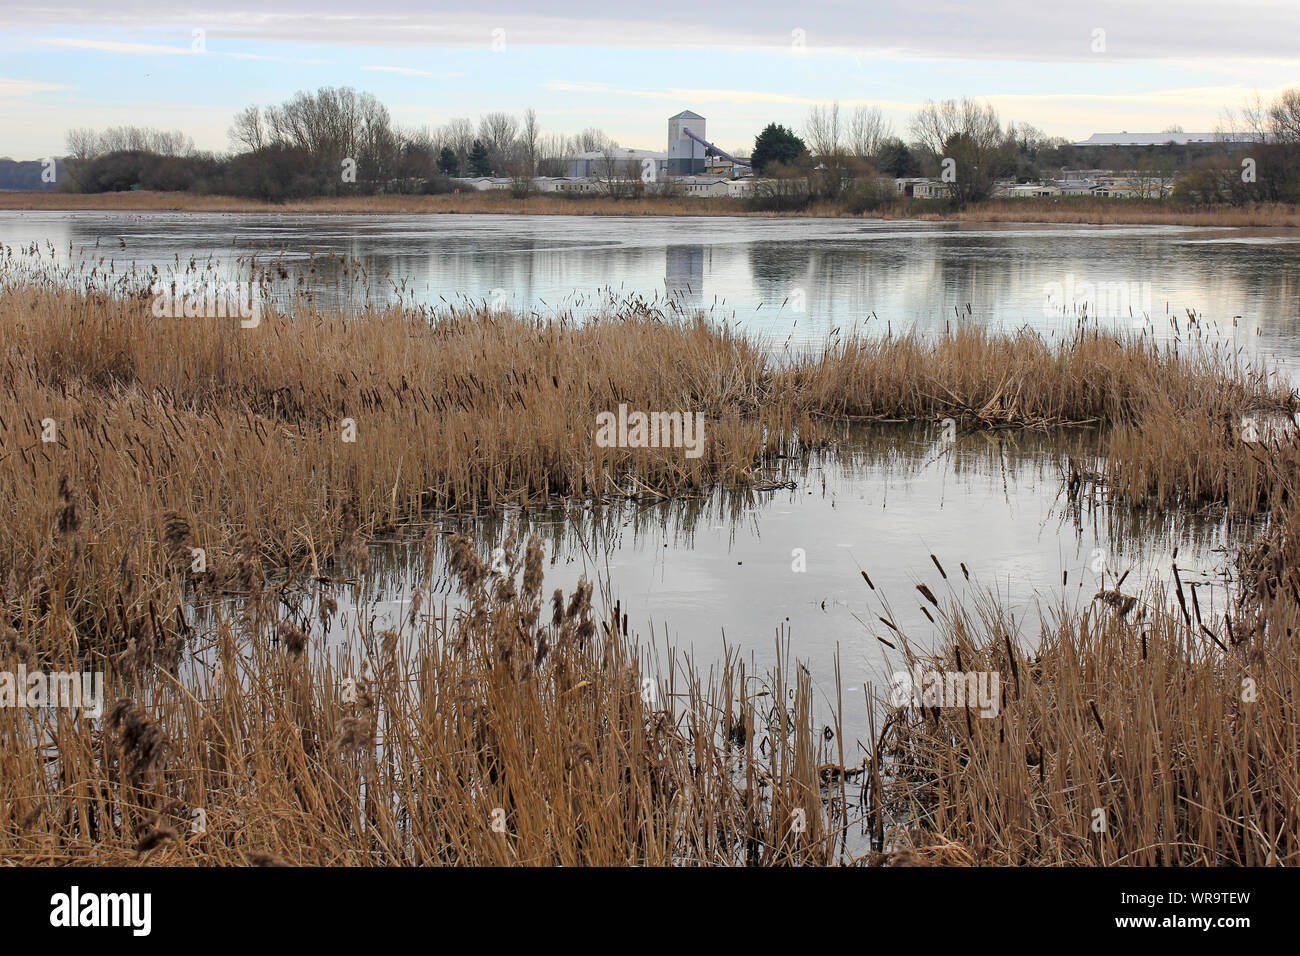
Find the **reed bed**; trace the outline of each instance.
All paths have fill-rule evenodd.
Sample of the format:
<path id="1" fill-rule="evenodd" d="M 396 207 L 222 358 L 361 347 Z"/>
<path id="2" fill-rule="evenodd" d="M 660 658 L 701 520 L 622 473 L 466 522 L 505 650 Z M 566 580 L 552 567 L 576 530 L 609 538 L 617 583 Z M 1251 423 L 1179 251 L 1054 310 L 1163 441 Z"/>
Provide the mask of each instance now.
<path id="1" fill-rule="evenodd" d="M 1294 229 L 1300 226 L 1300 207 L 1286 203 L 1266 203 L 1207 207 L 1152 200 L 1120 200 L 1083 197 L 1059 199 L 992 199 L 954 212 L 917 210 L 915 203 L 904 208 L 910 211 L 885 218 L 914 218 L 925 221 L 961 220 L 976 223 L 1071 223 L 1095 225 L 1136 225 L 1140 224 L 1216 228 L 1263 228 Z"/>
<path id="2" fill-rule="evenodd" d="M 432 513 L 688 495 L 761 483 L 776 461 L 831 440 L 830 422 L 952 418 L 968 428 L 1047 428 L 1076 423 L 1148 431 L 1175 413 L 1197 423 L 1294 408 L 1294 395 L 1234 357 L 1109 334 L 1083 322 L 1060 340 L 958 324 L 934 337 L 865 329 L 807 353 L 786 352 L 723 325 L 636 301 L 589 320 L 513 315 L 482 308 L 369 307 L 358 314 L 328 313 L 303 300 L 244 330 L 235 319 L 155 318 L 145 276 L 95 270 L 73 277 L 9 249 L 0 276 L 0 526 L 4 621 L 0 653 L 9 666 L 104 670 L 115 703 L 101 726 L 67 713 L 0 710 L 0 859 L 23 862 L 592 863 L 821 863 L 896 858 L 848 854 L 849 776 L 835 728 L 814 729 L 806 672 L 787 666 L 758 683 L 730 656 L 706 679 L 687 661 L 650 664 L 618 615 L 593 609 L 590 584 L 543 601 L 536 544 L 514 543 L 505 570 L 486 569 L 469 541 L 453 543 L 451 565 L 466 603 L 457 614 L 430 608 L 433 567 L 401 633 L 361 631 L 366 670 L 345 672 L 316 647 L 314 622 L 328 629 L 352 580 L 365 580 L 369 539 Z M 1296 780 L 1275 762 L 1294 729 L 1278 723 L 1262 743 L 1222 694 L 1238 673 L 1169 621 L 1149 619 L 1142 642 L 1122 619 L 1063 620 L 1040 652 L 1041 689 L 1008 706 L 997 733 L 936 716 L 937 728 L 895 720 L 859 794 L 876 819 L 876 854 L 898 846 L 957 846 L 953 860 L 1152 862 L 1145 839 L 1160 836 L 1164 861 L 1185 842 L 1221 847 L 1208 821 L 1256 809 L 1272 858 L 1245 836 L 1204 862 L 1292 859 L 1276 828 L 1295 822 L 1274 803 Z M 1122 803 L 1134 823 L 1123 853 L 1081 849 L 1042 822 L 1103 790 L 1111 799 L 1170 760 L 1162 741 L 1181 747 L 1160 817 Z M 597 448 L 594 416 L 619 406 L 704 414 L 707 439 L 699 459 L 674 448 Z M 1216 632 L 1222 646 L 1284 655 L 1283 618 L 1266 580 L 1251 608 L 1254 643 Z M 953 647 L 968 662 L 997 656 L 1003 618 L 952 614 Z M 1259 672 L 1278 720 L 1287 720 L 1292 672 L 1281 655 Z M 1048 750 L 1034 803 L 1010 742 Z M 1212 761 L 1207 743 L 1225 725 L 1251 750 Z M 1209 815 L 1187 816 L 1185 788 L 1213 778 Z M 215 636 L 196 649 L 195 608 L 216 615 Z M 1152 675 L 1133 662 L 1138 644 L 1162 666 Z M 349 701 L 339 687 L 349 675 L 362 691 Z M 342 440 L 343 419 L 356 423 L 356 442 Z M 903 828 L 885 844 L 886 815 Z M 203 809 L 206 829 L 186 828 Z M 1188 453 L 1164 467 L 1188 469 Z"/>
<path id="3" fill-rule="evenodd" d="M 457 614 L 418 601 L 398 630 L 361 630 L 356 654 L 336 660 L 313 645 L 307 618 L 331 622 L 350 588 L 306 579 L 299 588 L 256 591 L 232 615 L 220 610 L 198 675 L 106 661 L 109 702 L 102 725 L 65 711 L 0 712 L 0 859 L 17 864 L 190 865 L 789 865 L 834 863 L 846 825 L 843 800 L 833 809 L 822 770 L 830 744 L 811 722 L 811 688 L 806 672 L 777 667 L 767 684 L 754 681 L 734 654 L 705 680 L 685 661 L 670 660 L 657 678 L 641 678 L 643 654 L 616 611 L 601 615 L 584 580 L 571 595 L 542 593 L 543 545 L 510 541 L 501 567 L 489 566 L 465 537 L 450 540 L 451 564 L 465 601 Z M 438 568 L 431 534 L 418 594 L 427 598 Z M 24 651 L 0 650 L 7 664 Z"/>
<path id="4" fill-rule="evenodd" d="M 1287 511 L 1294 492 L 1289 481 L 1278 479 L 1300 463 L 1294 408 L 1281 403 L 1244 414 L 1241 405 L 1227 396 L 1207 395 L 1199 414 L 1189 414 L 1172 401 L 1157 399 L 1143 419 L 1118 427 L 1110 439 L 1107 458 L 1096 486 L 1108 500 L 1130 507 L 1159 508 L 1214 509 L 1237 519 Z"/>
<path id="5" fill-rule="evenodd" d="M 913 862 L 1019 865 L 1249 866 L 1293 865 L 1300 860 L 1296 706 L 1300 701 L 1294 646 L 1295 604 L 1270 616 L 1267 626 L 1255 627 L 1263 619 L 1245 615 L 1230 624 L 1168 611 L 1160 589 L 1149 589 L 1127 613 L 1102 601 L 1080 614 L 1062 614 L 1045 626 L 1036 647 L 1026 652 L 1016 639 L 1019 626 L 992 602 L 978 608 L 950 608 L 941 612 L 946 644 L 936 656 L 907 653 L 910 665 L 1001 673 L 1001 712 L 990 720 L 961 707 L 895 709 L 881 740 L 880 762 L 892 778 L 883 812 L 896 822 L 894 858 Z"/>
<path id="6" fill-rule="evenodd" d="M 969 708 L 893 707 L 875 758 L 891 781 L 878 813 L 895 821 L 893 862 L 1040 865 L 1264 866 L 1300 863 L 1300 766 L 1297 761 L 1300 697 L 1295 635 L 1300 634 L 1300 441 L 1290 420 L 1273 416 L 1245 428 L 1238 409 L 1215 398 L 1200 416 L 1156 402 L 1148 419 L 1116 429 L 1099 490 L 1115 507 L 1207 510 L 1256 523 L 1254 540 L 1237 555 L 1225 605 L 1212 613 L 1179 573 L 1175 551 L 1171 585 L 1124 586 L 1126 574 L 1099 592 L 1084 611 L 1052 611 L 1032 648 L 1019 641 L 1019 624 L 992 598 L 966 608 L 928 594 L 944 640 L 936 655 L 916 652 L 904 637 L 900 652 L 904 668 L 997 672 L 1002 682 L 1001 708 L 994 720 L 972 716 Z M 1082 498 L 1089 480 L 1071 474 L 1071 494 Z"/>
<path id="7" fill-rule="evenodd" d="M 543 193 L 517 199 L 507 191 L 472 192 L 425 196 L 392 195 L 382 196 L 327 197 L 273 203 L 239 197 L 144 191 L 95 194 L 27 191 L 0 191 L 0 210 L 84 210 L 162 212 L 252 212 L 308 214 L 474 214 L 608 216 L 704 216 L 818 218 L 862 218 L 1003 223 L 1153 224 L 1231 228 L 1245 227 L 1294 229 L 1300 226 L 1300 211 L 1291 204 L 1258 204 L 1239 207 L 1184 207 L 1146 200 L 1082 199 L 1050 200 L 991 200 L 956 210 L 924 201 L 901 200 L 858 215 L 831 201 L 813 202 L 806 210 L 763 211 L 750 209 L 747 200 L 720 197 L 702 198 L 564 198 Z"/>
<path id="8" fill-rule="evenodd" d="M 255 570 L 326 565 L 374 533 L 431 511 L 541 505 L 552 499 L 699 494 L 707 485 L 744 486 L 762 482 L 774 458 L 826 440 L 825 422 L 844 419 L 953 419 L 968 427 L 1047 427 L 1071 422 L 1122 426 L 1173 406 L 1195 421 L 1210 409 L 1286 406 L 1290 394 L 1217 355 L 1180 353 L 1138 337 L 1118 338 L 1081 325 L 1057 343 L 1026 331 L 1002 334 L 959 323 L 941 336 L 858 334 L 836 338 L 820 351 L 785 355 L 723 324 L 675 315 L 636 301 L 586 321 L 515 316 L 482 307 L 434 312 L 402 305 L 329 315 L 305 303 L 298 312 L 269 312 L 255 329 L 231 319 L 154 317 L 147 277 L 93 271 L 74 280 L 41 259 L 9 255 L 0 274 L 0 373 L 6 398 L 0 412 L 0 490 L 13 505 L 0 514 L 11 617 L 39 623 L 57 602 L 68 611 L 76 643 L 121 648 L 159 628 L 168 647 L 181 639 L 171 622 L 192 574 L 223 587 Z M 596 414 L 622 406 L 704 415 L 703 454 L 691 459 L 679 448 L 600 448 L 593 442 Z M 204 552 L 206 568 L 190 572 L 190 548 Z"/>
<path id="9" fill-rule="evenodd" d="M 848 419 L 948 419 L 973 428 L 1140 423 L 1151 408 L 1173 403 L 1195 417 L 1203 406 L 1282 407 L 1289 394 L 1216 355 L 1185 355 L 1142 338 L 1117 338 L 1081 324 L 1061 342 L 1028 332 L 996 333 L 960 323 L 937 337 L 862 333 L 836 338 L 819 352 L 784 354 L 723 324 L 630 301 L 611 313 L 580 322 L 562 316 L 552 321 L 477 308 L 434 311 L 401 305 L 330 315 L 312 307 L 266 314 L 256 329 L 218 318 L 157 318 L 151 311 L 146 278 L 92 272 L 78 285 L 20 255 L 6 259 L 0 303 L 0 374 L 6 398 L 0 412 L 0 492 L 14 505 L 0 515 L 13 619 L 39 621 L 57 600 L 70 611 L 76 642 L 123 647 L 155 627 L 180 640 L 170 621 L 187 584 L 190 548 L 203 550 L 207 583 L 227 582 L 247 567 L 322 566 L 375 532 L 432 511 L 537 505 L 559 498 L 663 497 L 763 482 L 776 458 L 827 440 L 826 422 Z M 602 448 L 594 443 L 596 416 L 622 406 L 703 415 L 705 438 L 699 458 L 675 448 Z M 59 544 L 72 523 L 85 526 L 74 549 Z"/>

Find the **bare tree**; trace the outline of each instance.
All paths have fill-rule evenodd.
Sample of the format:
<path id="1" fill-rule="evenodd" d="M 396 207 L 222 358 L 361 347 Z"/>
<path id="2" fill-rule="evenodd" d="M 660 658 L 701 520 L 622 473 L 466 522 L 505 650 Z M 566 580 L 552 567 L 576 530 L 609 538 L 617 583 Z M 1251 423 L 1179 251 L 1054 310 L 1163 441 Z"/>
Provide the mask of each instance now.
<path id="1" fill-rule="evenodd" d="M 810 108 L 804 130 L 806 144 L 814 158 L 824 161 L 836 161 L 841 153 L 841 131 L 839 102 L 835 102 L 830 107 L 816 106 Z"/>
<path id="2" fill-rule="evenodd" d="M 540 131 L 535 110 L 529 107 L 523 114 L 523 120 L 518 139 L 522 175 L 531 179 L 536 173 L 539 145 Z"/>
<path id="3" fill-rule="evenodd" d="M 570 139 L 560 134 L 549 134 L 540 137 L 537 149 L 537 175 L 550 176 L 561 176 L 568 174 L 568 157 L 576 151 Z"/>
<path id="4" fill-rule="evenodd" d="M 401 146 L 399 135 L 393 127 L 388 109 L 370 94 L 364 93 L 356 99 L 355 128 L 355 155 L 368 176 L 376 181 L 383 182 L 394 175 Z"/>
<path id="5" fill-rule="evenodd" d="M 97 146 L 97 133 L 89 128 L 76 128 L 68 131 L 66 136 L 67 150 L 67 173 L 74 188 L 81 189 L 85 167 L 96 154 Z"/>
<path id="6" fill-rule="evenodd" d="M 359 93 L 351 88 L 322 87 L 313 93 L 302 91 L 280 105 L 268 107 L 262 115 L 263 143 L 295 149 L 305 153 L 314 174 L 323 186 L 337 188 L 342 181 L 339 174 L 343 164 L 350 160 L 355 163 L 355 182 L 368 184 L 372 188 L 382 188 L 397 175 L 404 151 L 401 136 L 393 125 L 387 108 L 369 92 Z M 237 129 L 230 134 L 245 142 L 256 133 L 248 129 L 252 118 L 247 110 L 237 117 Z"/>
<path id="7" fill-rule="evenodd" d="M 1293 144 L 1300 143 L 1300 86 L 1283 91 L 1268 109 L 1267 114 L 1272 141 L 1285 144 Z"/>
<path id="8" fill-rule="evenodd" d="M 952 198 L 962 204 L 983 199 L 990 194 L 998 166 L 1005 158 L 1003 133 L 996 111 L 990 106 L 965 98 L 959 102 L 952 100 L 939 102 L 929 101 L 912 119 L 912 134 L 922 148 L 928 152 L 939 168 Z"/>
<path id="9" fill-rule="evenodd" d="M 468 159 L 475 137 L 473 122 L 467 117 L 457 117 L 447 122 L 439 131 L 439 138 L 442 144 L 451 149 L 455 155 L 462 170 L 468 169 Z"/>
<path id="10" fill-rule="evenodd" d="M 596 128 L 588 128 L 583 130 L 574 137 L 574 145 L 577 152 L 599 152 L 609 147 L 616 147 L 617 143 L 600 130 Z"/>
<path id="11" fill-rule="evenodd" d="M 195 152 L 195 145 L 192 137 L 180 130 L 149 130 L 150 135 L 147 139 L 149 148 L 161 155 L 172 156 L 189 156 Z"/>
<path id="12" fill-rule="evenodd" d="M 429 127 L 425 125 L 418 128 L 406 129 L 395 129 L 395 135 L 399 144 L 397 152 L 398 162 L 395 174 L 400 181 L 397 187 L 404 191 L 413 190 L 436 175 L 440 145 Z"/>
<path id="13" fill-rule="evenodd" d="M 1235 205 L 1252 201 L 1300 202 L 1300 87 L 1285 90 L 1267 106 L 1257 92 L 1245 103 L 1240 111 L 1227 111 L 1216 131 L 1221 138 L 1240 141 L 1244 152 L 1233 155 L 1229 162 L 1208 158 L 1196 164 L 1181 180 L 1177 191 L 1199 202 L 1230 202 Z M 1248 162 L 1258 170 L 1257 177 L 1247 180 L 1242 174 L 1243 165 Z"/>
<path id="14" fill-rule="evenodd" d="M 68 157 L 75 160 L 84 161 L 96 155 L 98 138 L 95 131 L 89 128 L 76 128 L 68 131 L 66 139 Z"/>
<path id="15" fill-rule="evenodd" d="M 1174 177 L 1174 166 L 1173 159 L 1167 155 L 1147 158 L 1138 161 L 1134 176 L 1130 177 L 1129 182 L 1131 193 L 1135 198 L 1148 199 L 1163 199 L 1167 196 Z"/>
<path id="16" fill-rule="evenodd" d="M 878 156 L 883 144 L 893 136 L 892 125 L 884 117 L 879 108 L 868 106 L 857 106 L 848 124 L 847 139 L 848 149 L 851 154 L 861 159 L 873 159 Z"/>
<path id="17" fill-rule="evenodd" d="M 242 147 L 247 151 L 257 151 L 267 145 L 269 132 L 261 110 L 257 105 L 250 105 L 236 115 L 231 128 L 227 133 L 232 146 Z"/>
<path id="18" fill-rule="evenodd" d="M 806 141 L 815 163 L 809 174 L 809 187 L 813 195 L 830 199 L 837 199 L 853 186 L 854 182 L 869 172 L 868 164 L 855 156 L 845 135 L 849 132 L 841 120 L 839 103 L 837 102 L 828 107 L 813 106 L 810 110 L 805 127 Z"/>
<path id="19" fill-rule="evenodd" d="M 628 156 L 628 150 L 622 150 L 610 141 L 601 151 L 601 157 L 598 163 L 595 177 L 605 193 L 612 198 L 624 198 L 643 193 L 645 185 L 641 178 L 641 162 Z"/>
<path id="20" fill-rule="evenodd" d="M 194 143 L 191 137 L 179 130 L 161 130 L 147 127 L 121 126 L 98 131 L 83 128 L 68 132 L 68 141 L 70 152 L 82 159 L 123 151 L 148 152 L 165 156 L 187 156 L 194 153 Z"/>
<path id="21" fill-rule="evenodd" d="M 518 120 L 513 116 L 504 112 L 491 112 L 480 118 L 478 137 L 486 146 L 493 169 L 499 174 L 506 171 L 514 158 L 516 150 L 516 137 L 519 126 Z"/>
<path id="22" fill-rule="evenodd" d="M 274 142 L 300 149 L 313 156 L 336 152 L 345 145 L 338 142 L 335 133 L 339 118 L 333 90 L 324 87 L 315 95 L 301 91 L 281 105 L 268 107 L 266 115 Z"/>

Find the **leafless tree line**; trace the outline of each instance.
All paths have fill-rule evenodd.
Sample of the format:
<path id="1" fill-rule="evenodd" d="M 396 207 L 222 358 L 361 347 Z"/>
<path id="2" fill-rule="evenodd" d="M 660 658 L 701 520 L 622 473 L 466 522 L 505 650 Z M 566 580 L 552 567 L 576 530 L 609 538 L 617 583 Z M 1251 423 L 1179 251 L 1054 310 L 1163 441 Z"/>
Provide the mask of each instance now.
<path id="1" fill-rule="evenodd" d="M 960 100 L 929 101 L 911 117 L 906 143 L 876 106 L 858 106 L 850 113 L 842 112 L 839 103 L 811 107 L 802 131 L 813 169 L 814 193 L 831 199 L 854 182 L 872 174 L 901 175 L 925 174 L 940 176 L 949 171 L 948 189 L 954 201 L 969 202 L 988 196 L 995 177 L 1020 175 L 1030 172 L 1040 152 L 1060 149 L 1066 140 L 1048 137 L 1031 125 L 1009 122 L 1004 126 L 992 106 L 968 98 Z"/>
<path id="2" fill-rule="evenodd" d="M 371 94 L 347 88 L 323 87 L 314 92 L 300 92 L 282 104 L 264 107 L 250 105 L 236 115 L 228 134 L 231 143 L 237 152 L 256 152 L 272 146 L 298 150 L 316 162 L 334 164 L 346 159 L 355 159 L 361 175 L 371 179 L 382 179 L 392 174 L 398 166 L 401 154 L 409 139 L 394 126 L 387 108 Z"/>
<path id="3" fill-rule="evenodd" d="M 1208 159 L 1196 164 L 1178 184 L 1175 197 L 1195 202 L 1241 205 L 1256 202 L 1300 202 L 1300 86 L 1282 91 L 1271 103 L 1265 103 L 1257 93 L 1238 110 L 1227 112 L 1216 131 L 1229 141 L 1241 143 L 1240 148 L 1223 158 Z"/>
<path id="4" fill-rule="evenodd" d="M 76 128 L 69 131 L 66 138 L 69 158 L 83 161 L 111 153 L 128 151 L 153 153 L 162 156 L 189 156 L 195 154 L 195 146 L 192 138 L 179 130 L 168 130 L 131 126 L 122 126 L 99 130 L 84 128 Z"/>
<path id="5" fill-rule="evenodd" d="M 892 126 L 877 107 L 857 105 L 851 114 L 841 118 L 840 104 L 836 102 L 828 106 L 815 106 L 810 109 L 804 129 L 806 143 L 811 153 L 818 158 L 853 158 L 870 161 L 893 134 Z"/>
<path id="6" fill-rule="evenodd" d="M 475 142 L 482 143 L 486 150 L 493 174 L 505 176 L 563 175 L 567 158 L 579 152 L 596 152 L 617 144 L 600 129 L 589 128 L 573 135 L 543 133 L 535 111 L 529 108 L 518 118 L 506 112 L 485 113 L 476 123 L 469 117 L 457 117 L 425 133 L 435 155 L 441 155 L 443 149 L 449 150 L 463 175 L 469 172 L 470 158 Z"/>
<path id="7" fill-rule="evenodd" d="M 518 116 L 498 110 L 481 115 L 476 122 L 469 117 L 456 117 L 439 126 L 402 130 L 394 126 L 385 107 L 369 94 L 325 88 L 314 94 L 301 93 L 281 106 L 261 109 L 252 105 L 237 115 L 229 134 L 233 148 L 252 152 L 278 141 L 297 146 L 311 153 L 335 155 L 376 154 L 408 148 L 439 160 L 447 149 L 457 172 L 468 175 L 476 142 L 483 144 L 491 172 L 496 175 L 523 176 L 558 174 L 562 159 L 576 152 L 601 150 L 613 142 L 602 131 L 592 128 L 572 136 L 542 133 L 536 112 L 531 107 Z"/>
<path id="8" fill-rule="evenodd" d="M 1238 111 L 1228 111 L 1216 132 L 1233 136 L 1246 136 L 1256 141 L 1290 145 L 1300 144 L 1300 86 L 1283 91 L 1272 103 L 1265 104 L 1257 91 Z"/>

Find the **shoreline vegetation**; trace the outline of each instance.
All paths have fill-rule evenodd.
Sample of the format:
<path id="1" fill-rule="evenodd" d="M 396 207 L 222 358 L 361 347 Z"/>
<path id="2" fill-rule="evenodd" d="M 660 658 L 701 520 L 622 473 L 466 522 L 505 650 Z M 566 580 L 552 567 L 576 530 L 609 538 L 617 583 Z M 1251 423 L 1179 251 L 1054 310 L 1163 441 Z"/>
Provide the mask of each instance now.
<path id="1" fill-rule="evenodd" d="M 988 200 L 957 209 L 942 201 L 899 200 L 858 215 L 833 202 L 813 202 L 808 208 L 795 211 L 756 210 L 745 199 L 648 197 L 635 198 L 571 197 L 537 194 L 517 199 L 506 190 L 456 194 L 329 197 L 272 202 L 229 196 L 143 191 L 84 194 L 64 192 L 0 191 L 0 211 L 73 211 L 395 215 L 434 214 L 565 215 L 594 216 L 704 216 L 774 218 L 838 218 L 997 223 L 1054 223 L 1205 226 L 1224 227 L 1300 228 L 1300 207 L 1289 204 L 1259 204 L 1240 206 L 1178 206 L 1166 201 L 1087 198 Z"/>
<path id="2" fill-rule="evenodd" d="M 0 526 L 0 670 L 104 671 L 108 692 L 102 724 L 69 710 L 0 709 L 0 860 L 10 863 L 224 865 L 564 864 L 949 864 L 1292 865 L 1300 861 L 1300 768 L 1294 760 L 1300 623 L 1300 447 L 1293 427 L 1242 436 L 1244 418 L 1284 419 L 1299 407 L 1291 388 L 1185 325 L 1173 345 L 1084 323 L 1056 340 L 956 324 L 944 334 L 835 337 L 808 354 L 778 356 L 741 332 L 634 301 L 583 324 L 480 310 L 389 308 L 352 316 L 323 314 L 309 304 L 267 312 L 256 329 L 228 319 L 154 317 L 147 274 L 77 274 L 12 254 L 0 270 Z M 648 505 L 714 488 L 759 486 L 851 420 L 945 420 L 968 430 L 1094 426 L 1108 439 L 1101 461 L 1062 463 L 1062 482 L 1074 507 L 1208 508 L 1264 526 L 1245 554 L 1226 619 L 1203 619 L 1195 591 L 1144 589 L 1048 618 L 1031 634 L 991 597 L 971 607 L 946 604 L 940 578 L 923 591 L 944 640 L 923 655 L 886 618 L 874 633 L 899 664 L 998 672 L 1004 697 L 993 720 L 956 708 L 887 706 L 863 763 L 853 763 L 839 726 L 818 727 L 809 673 L 783 649 L 772 674 L 751 674 L 734 653 L 708 670 L 641 645 L 620 614 L 614 582 L 580 582 L 572 593 L 546 593 L 541 542 L 512 534 L 498 553 L 430 516 L 633 498 Z M 371 541 L 410 530 L 424 533 L 423 572 L 398 628 L 353 625 L 363 669 L 346 675 L 320 638 L 367 589 Z M 592 439 L 597 414 L 620 406 L 704 413 L 708 438 L 698 459 L 660 448 L 599 448 Z M 867 850 L 847 851 L 849 831 L 866 833 Z M 461 602 L 449 609 L 444 580 L 453 579 Z M 211 622 L 197 648 L 197 609 Z"/>

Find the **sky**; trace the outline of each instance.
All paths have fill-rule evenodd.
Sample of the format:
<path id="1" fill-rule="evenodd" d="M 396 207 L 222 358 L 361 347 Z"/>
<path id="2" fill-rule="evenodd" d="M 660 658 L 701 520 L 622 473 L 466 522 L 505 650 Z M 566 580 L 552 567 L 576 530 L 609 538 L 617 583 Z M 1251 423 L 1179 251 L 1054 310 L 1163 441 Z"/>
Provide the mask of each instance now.
<path id="1" fill-rule="evenodd" d="M 801 128 L 813 104 L 877 105 L 905 139 L 910 113 L 927 101 L 968 96 L 991 102 L 1002 117 L 1077 141 L 1095 132 L 1210 131 L 1257 93 L 1266 100 L 1300 81 L 1300 0 L 1079 0 L 913 0 L 907 3 L 767 0 L 572 0 L 559 4 L 537 0 L 235 0 L 190 4 L 184 0 L 0 1 L 0 156 L 28 160 L 63 154 L 69 128 L 135 125 L 184 130 L 203 149 L 226 151 L 232 115 L 249 104 L 268 105 L 321 86 L 349 86 L 375 94 L 403 127 L 437 126 L 454 117 L 535 108 L 543 133 L 599 127 L 624 146 L 664 150 L 669 116 L 687 108 L 706 117 L 708 138 L 725 149 L 747 148 L 769 121 Z"/>

